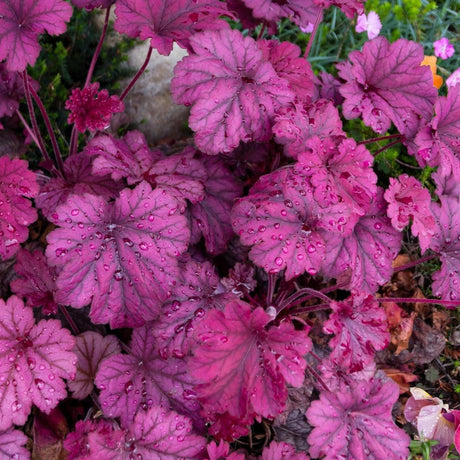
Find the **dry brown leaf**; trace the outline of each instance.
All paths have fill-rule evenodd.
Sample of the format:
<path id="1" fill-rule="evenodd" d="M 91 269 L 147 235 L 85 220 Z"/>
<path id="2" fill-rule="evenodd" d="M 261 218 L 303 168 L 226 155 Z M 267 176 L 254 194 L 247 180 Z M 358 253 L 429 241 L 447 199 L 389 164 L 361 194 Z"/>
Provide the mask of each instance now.
<path id="1" fill-rule="evenodd" d="M 389 377 L 398 384 L 400 394 L 408 392 L 410 387 L 410 383 L 415 381 L 419 378 L 415 374 L 407 372 L 404 372 L 400 370 L 392 368 L 385 368 L 381 370 L 383 370 L 386 374 Z"/>

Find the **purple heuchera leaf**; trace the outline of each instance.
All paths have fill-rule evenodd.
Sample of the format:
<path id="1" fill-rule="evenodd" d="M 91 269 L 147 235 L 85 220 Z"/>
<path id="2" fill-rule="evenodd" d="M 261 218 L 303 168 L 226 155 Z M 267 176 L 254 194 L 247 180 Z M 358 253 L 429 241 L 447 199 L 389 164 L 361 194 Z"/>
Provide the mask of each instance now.
<path id="1" fill-rule="evenodd" d="M 306 330 L 296 330 L 290 322 L 286 321 L 277 326 L 268 324 L 274 319 L 259 307 L 252 312 L 250 305 L 238 300 L 228 303 L 223 311 L 211 310 L 196 327 L 195 332 L 196 344 L 193 348 L 193 355 L 189 361 L 189 372 L 198 383 L 195 389 L 206 414 L 212 419 L 216 414 L 227 414 L 240 420 L 240 424 L 245 425 L 255 416 L 259 421 L 261 417 L 273 418 L 283 410 L 287 396 L 286 383 L 299 388 L 303 383 L 306 363 L 303 357 L 311 348 L 311 343 Z"/>
<path id="2" fill-rule="evenodd" d="M 353 292 L 351 297 L 341 302 L 334 302 L 330 303 L 333 312 L 323 326 L 323 331 L 328 334 L 336 334 L 329 342 L 329 346 L 332 350 L 329 359 L 334 362 L 339 363 L 351 373 L 360 371 L 372 362 L 375 352 L 384 348 L 389 344 L 390 336 L 385 312 L 374 298 L 370 295 Z"/>
<path id="3" fill-rule="evenodd" d="M 92 172 L 92 159 L 85 151 L 77 154 L 70 156 L 65 160 L 64 167 L 65 179 L 61 178 L 51 178 L 48 183 L 41 187 L 39 195 L 35 198 L 35 204 L 43 213 L 46 217 L 50 219 L 57 206 L 65 203 L 70 194 L 82 195 L 85 193 L 89 193 L 103 197 L 107 199 L 115 198 L 123 186 L 115 182 L 107 175 L 97 175 Z"/>
<path id="4" fill-rule="evenodd" d="M 199 405 L 195 398 L 188 397 L 192 390 L 192 380 L 188 374 L 186 364 L 183 360 L 172 357 L 165 360 L 159 356 L 157 346 L 150 326 L 146 326 L 134 329 L 131 341 L 129 354 L 118 354 L 108 357 L 98 371 L 95 381 L 96 386 L 101 390 L 100 399 L 103 412 L 107 417 L 120 417 L 122 424 L 127 427 L 133 422 L 135 415 L 146 411 L 153 406 L 161 406 L 165 409 L 173 409 L 191 416 L 198 415 Z"/>
<path id="5" fill-rule="evenodd" d="M 295 158 L 300 154 L 305 151 L 305 142 L 312 137 L 317 136 L 321 138 L 334 137 L 347 137 L 342 128 L 342 124 L 338 110 L 331 101 L 320 99 L 310 106 L 306 107 L 297 103 L 292 106 L 284 107 L 277 111 L 273 128 L 273 133 L 278 143 L 284 145 L 284 153 L 288 156 Z"/>
<path id="6" fill-rule="evenodd" d="M 11 159 L 7 156 L 2 156 L 0 159 L 0 258 L 6 259 L 11 257 L 20 249 L 20 243 L 24 242 L 28 236 L 28 226 L 37 219 L 37 213 L 28 199 L 36 196 L 38 192 L 38 185 L 35 174 L 28 169 L 28 164 L 25 160 Z"/>
<path id="7" fill-rule="evenodd" d="M 207 173 L 207 177 L 204 186 L 205 196 L 203 200 L 190 206 L 188 215 L 191 222 L 191 244 L 196 244 L 203 236 L 206 249 L 210 254 L 215 255 L 219 254 L 225 251 L 228 243 L 234 234 L 232 228 L 230 221 L 230 216 L 231 210 L 234 200 L 242 194 L 242 186 L 236 178 L 224 164 L 222 160 L 216 157 L 203 156 L 199 158 Z"/>
<path id="8" fill-rule="evenodd" d="M 398 428 L 394 423 L 391 416 L 392 407 L 398 398 L 399 392 L 398 386 L 390 380 L 385 381 L 376 377 L 367 382 L 362 381 L 359 385 L 349 386 L 343 383 L 338 391 L 330 392 L 325 391 L 320 394 L 320 400 L 313 401 L 305 416 L 314 428 L 307 440 L 310 445 L 310 453 L 312 457 L 319 457 L 330 460 L 339 458 L 353 460 L 379 460 L 383 459 L 404 460 L 408 458 L 410 437 L 402 430 Z"/>
<path id="9" fill-rule="evenodd" d="M 246 456 L 242 453 L 233 452 L 229 453 L 230 449 L 230 445 L 226 442 L 221 439 L 218 445 L 215 441 L 210 442 L 206 447 L 207 451 L 207 455 L 206 460 L 221 460 L 223 459 L 228 460 L 245 460 Z"/>
<path id="10" fill-rule="evenodd" d="M 11 428 L 5 431 L 0 432 L 0 460 L 30 460 L 30 453 L 24 446 L 28 439 L 26 435 L 21 431 Z"/>
<path id="11" fill-rule="evenodd" d="M 19 107 L 19 100 L 23 98 L 24 94 L 24 84 L 19 73 L 8 71 L 5 63 L 0 63 L 0 118 L 6 116 L 11 117 Z M 37 92 L 39 88 L 38 82 L 29 77 L 29 85 Z"/>
<path id="12" fill-rule="evenodd" d="M 205 438 L 193 433 L 191 421 L 186 417 L 173 411 L 167 411 L 164 407 L 155 406 L 146 411 L 142 411 L 137 414 L 133 423 L 124 430 L 116 429 L 109 425 L 98 426 L 95 432 L 89 421 L 78 427 L 84 436 L 85 444 L 78 439 L 76 433 L 69 435 L 66 441 L 66 445 L 73 450 L 69 460 L 83 458 L 88 459 L 127 459 L 131 458 L 165 460 L 175 460 L 203 458 L 206 444 Z M 85 456 L 79 458 L 80 451 Z"/>
<path id="13" fill-rule="evenodd" d="M 451 163 L 450 156 L 454 156 L 458 158 L 458 150 L 460 146 L 459 138 L 460 134 L 460 84 L 449 89 L 447 97 L 439 97 L 436 101 L 434 108 L 436 114 L 428 125 L 419 132 L 415 138 L 415 142 L 417 146 L 416 156 L 423 167 L 427 164 L 432 167 L 439 166 L 441 171 L 449 173 L 448 163 Z"/>
<path id="14" fill-rule="evenodd" d="M 362 51 L 354 51 L 350 53 L 349 58 L 352 64 L 348 62 L 338 65 L 340 75 L 346 82 L 339 90 L 344 97 L 343 114 L 348 120 L 362 116 L 364 123 L 378 133 L 386 133 L 392 121 L 401 134 L 414 129 L 419 117 L 429 120 L 432 114 L 433 107 L 437 94 L 432 82 L 432 75 L 429 67 L 420 65 L 424 57 L 422 45 L 401 38 L 391 45 L 386 38 L 380 36 L 364 44 Z"/>
<path id="15" fill-rule="evenodd" d="M 413 177 L 403 173 L 398 179 L 390 178 L 390 185 L 384 194 L 384 198 L 388 203 L 387 214 L 390 218 L 394 228 L 401 231 L 409 224 L 409 220 L 412 219 L 412 234 L 419 237 L 419 241 L 422 251 L 426 251 L 430 244 L 431 239 L 436 229 L 436 224 L 430 210 L 431 196 L 428 190 L 422 186 L 420 182 Z"/>
<path id="16" fill-rule="evenodd" d="M 94 175 L 99 176 L 110 175 L 114 181 L 118 181 L 124 177 L 130 186 L 144 180 L 144 176 L 156 161 L 164 157 L 160 151 L 151 151 L 148 146 L 144 135 L 138 131 L 130 131 L 121 139 L 117 139 L 110 135 L 103 134 L 95 137 L 87 143 L 83 152 L 93 157 L 92 167 Z"/>
<path id="17" fill-rule="evenodd" d="M 431 241 L 430 247 L 440 255 L 441 269 L 435 272 L 432 277 L 433 278 L 432 289 L 434 295 L 440 296 L 445 300 L 459 301 L 460 295 L 460 201 L 458 197 L 445 196 L 441 196 L 440 199 L 441 204 L 435 203 L 431 204 L 432 213 L 436 221 L 437 227 L 436 232 Z"/>
<path id="18" fill-rule="evenodd" d="M 159 319 L 153 323 L 152 334 L 156 338 L 158 350 L 161 357 L 166 360 L 171 355 L 182 359 L 189 352 L 192 334 L 195 327 L 211 308 L 221 309 L 229 300 L 236 298 L 233 294 L 226 292 L 210 262 L 200 263 L 190 259 L 181 269 L 177 282 L 171 289 L 171 296 L 163 306 Z"/>
<path id="19" fill-rule="evenodd" d="M 65 103 L 65 108 L 70 111 L 68 118 L 68 124 L 74 123 L 78 131 L 83 133 L 87 130 L 94 131 L 102 130 L 110 126 L 110 121 L 113 114 L 123 112 L 124 108 L 124 104 L 117 95 L 110 96 L 106 89 L 99 91 L 99 83 L 97 82 L 88 85 L 82 89 L 78 88 L 73 89 L 71 94 Z"/>
<path id="20" fill-rule="evenodd" d="M 117 31 L 134 38 L 138 38 L 142 40 L 151 39 L 150 46 L 157 49 L 160 54 L 167 55 L 171 53 L 174 41 L 184 48 L 189 48 L 189 40 L 197 31 L 214 29 L 216 30 L 229 27 L 225 21 L 218 19 L 220 15 L 230 16 L 225 4 L 217 0 L 117 0 L 116 5 L 116 20 L 114 26 Z"/>
<path id="21" fill-rule="evenodd" d="M 369 151 L 362 145 L 357 145 L 353 139 L 340 139 L 336 142 L 331 138 L 320 139 L 317 135 L 305 142 L 305 151 L 299 155 L 298 162 L 294 167 L 294 173 L 308 177 L 314 191 L 313 195 L 317 203 L 323 208 L 340 203 L 345 204 L 355 218 L 350 219 L 349 229 L 344 229 L 345 234 L 351 232 L 358 217 L 363 215 L 368 211 L 377 192 L 376 184 L 377 177 L 372 168 L 373 158 Z"/>
<path id="22" fill-rule="evenodd" d="M 359 220 L 354 229 L 352 234 L 344 238 L 332 233 L 324 234 L 326 249 L 325 259 L 320 273 L 327 278 L 334 277 L 340 282 L 346 282 L 349 289 L 355 289 L 369 293 L 377 292 L 378 287 L 389 280 L 393 272 L 392 261 L 399 252 L 401 245 L 401 234 L 392 227 L 389 219 L 386 215 L 386 206 L 380 188 L 369 212 Z"/>
<path id="23" fill-rule="evenodd" d="M 90 315 L 93 322 L 98 323 L 110 322 L 111 327 L 131 327 L 140 325 L 158 316 L 160 306 L 167 296 L 167 283 L 176 277 L 177 257 L 186 250 L 190 235 L 185 217 L 179 214 L 179 202 L 162 191 L 152 189 L 148 183 L 142 182 L 134 190 L 124 189 L 114 203 L 108 203 L 104 198 L 87 194 L 83 196 L 73 195 L 62 205 L 58 207 L 52 217 L 53 223 L 61 227 L 48 234 L 48 246 L 46 252 L 49 263 L 58 268 L 57 288 L 57 300 L 61 303 L 69 304 L 77 308 L 92 304 Z"/>
<path id="24" fill-rule="evenodd" d="M 271 122 L 276 109 L 292 101 L 294 97 L 287 80 L 279 77 L 271 64 L 263 58 L 263 54 L 254 39 L 244 36 L 237 30 L 222 29 L 218 31 L 209 31 L 193 36 L 190 40 L 194 53 L 177 64 L 174 71 L 175 75 L 171 83 L 171 89 L 174 100 L 178 103 L 193 105 L 189 121 L 190 127 L 196 132 L 195 141 L 198 147 L 205 153 L 214 154 L 233 151 L 240 142 L 265 141 L 271 137 Z"/>
<path id="25" fill-rule="evenodd" d="M 314 0 L 315 3 L 322 6 L 323 8 L 327 8 L 334 5 L 341 9 L 349 19 L 353 19 L 356 14 L 362 14 L 364 11 L 363 3 L 367 0 Z"/>
<path id="26" fill-rule="evenodd" d="M 285 442 L 280 442 L 272 441 L 268 447 L 265 447 L 259 460 L 308 460 L 309 458 L 305 453 L 301 452 L 297 452 L 294 446 Z"/>
<path id="27" fill-rule="evenodd" d="M 2 313 L 0 339 L 0 431 L 9 428 L 12 424 L 21 425 L 25 423 L 33 404 L 46 413 L 50 412 L 59 402 L 67 396 L 66 388 L 63 379 L 72 379 L 75 375 L 77 357 L 72 351 L 75 340 L 67 329 L 62 328 L 59 320 L 42 320 L 36 325 L 34 320 L 32 308 L 25 307 L 21 299 L 15 296 L 11 296 L 6 302 L 0 299 L 0 309 Z"/>
<path id="28" fill-rule="evenodd" d="M 74 380 L 68 382 L 69 389 L 72 393 L 74 398 L 80 399 L 84 399 L 92 392 L 94 385 L 94 380 L 100 364 L 105 359 L 112 355 L 120 353 L 120 346 L 115 336 L 109 335 L 105 337 L 94 331 L 85 331 L 77 336 L 74 351 L 78 359 L 76 375 Z"/>
<path id="29" fill-rule="evenodd" d="M 11 71 L 24 71 L 28 64 L 33 65 L 37 58 L 41 48 L 38 42 L 38 36 L 46 31 L 49 35 L 59 35 L 66 31 L 66 23 L 71 17 L 73 9 L 65 0 L 46 0 L 37 2 L 36 0 L 0 0 L 0 60 L 6 59 L 7 69 Z"/>
<path id="30" fill-rule="evenodd" d="M 268 21 L 272 21 L 277 22 L 283 18 L 288 18 L 301 27 L 306 28 L 309 23 L 314 23 L 320 13 L 322 16 L 322 8 L 313 1 L 297 0 L 284 0 L 280 2 L 279 0 L 243 0 L 245 5 L 253 10 L 253 15 L 258 18 L 264 19 Z"/>
<path id="31" fill-rule="evenodd" d="M 97 8 L 107 8 L 115 2 L 115 0 L 72 0 L 72 2 L 76 7 L 80 8 L 84 8 L 89 11 L 94 9 Z"/>
<path id="32" fill-rule="evenodd" d="M 95 456 L 91 457 L 94 453 L 94 449 L 90 444 L 90 439 L 93 446 L 96 445 L 98 450 L 100 445 L 104 445 L 116 448 L 123 445 L 125 438 L 125 432 L 119 429 L 117 430 L 113 428 L 113 422 L 103 419 L 99 419 L 95 421 L 88 420 L 84 421 L 78 421 L 75 426 L 75 431 L 69 433 L 63 443 L 64 448 L 69 452 L 68 460 L 89 460 Z M 97 457 L 105 460 L 106 457 Z M 116 458 L 116 456 L 112 456 L 111 458 Z"/>
<path id="33" fill-rule="evenodd" d="M 311 103 L 316 98 L 315 77 L 310 64 L 305 58 L 301 57 L 301 49 L 296 45 L 289 42 L 279 42 L 275 40 L 259 40 L 258 44 L 263 53 L 265 59 L 270 62 L 277 73 L 280 77 L 286 79 L 299 100 L 305 103 Z"/>
<path id="34" fill-rule="evenodd" d="M 53 267 L 48 266 L 47 260 L 42 250 L 38 248 L 32 253 L 25 249 L 21 249 L 18 253 L 14 270 L 19 277 L 11 282 L 11 291 L 21 297 L 26 297 L 26 306 L 33 307 L 42 307 L 43 314 L 56 314 L 58 306 L 54 298 L 54 294 L 56 290 L 56 283 L 55 285 L 56 274 Z"/>
<path id="35" fill-rule="evenodd" d="M 192 147 L 188 147 L 181 152 L 157 161 L 147 173 L 146 178 L 151 184 L 166 191 L 173 196 L 182 201 L 188 200 L 190 203 L 195 204 L 205 199 L 205 183 L 208 178 L 209 173 L 201 160 L 195 157 L 198 152 Z"/>

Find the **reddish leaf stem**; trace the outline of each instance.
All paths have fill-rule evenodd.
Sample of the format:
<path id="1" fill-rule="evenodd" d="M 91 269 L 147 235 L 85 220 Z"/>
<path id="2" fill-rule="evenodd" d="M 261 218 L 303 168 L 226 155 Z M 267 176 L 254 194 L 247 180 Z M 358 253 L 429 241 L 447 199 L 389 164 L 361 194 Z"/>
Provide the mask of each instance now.
<path id="1" fill-rule="evenodd" d="M 433 259 L 437 257 L 437 255 L 435 254 L 430 254 L 414 261 L 400 266 L 394 269 L 394 273 L 411 268 L 425 262 Z"/>
<path id="2" fill-rule="evenodd" d="M 131 81 L 125 89 L 121 95 L 120 98 L 123 102 L 124 99 L 145 70 L 150 60 L 152 53 L 153 49 L 149 46 L 149 50 L 143 64 Z"/>
<path id="3" fill-rule="evenodd" d="M 47 112 L 40 98 L 34 89 L 30 87 L 30 91 L 33 98 L 39 109 L 44 121 L 47 130 L 50 137 L 51 142 L 54 154 L 57 164 L 58 168 L 64 177 L 64 170 L 62 157 L 57 141 L 55 134 L 53 129 Z"/>
<path id="4" fill-rule="evenodd" d="M 297 302 L 302 299 L 307 295 L 318 298 L 322 300 L 327 303 L 333 302 L 331 299 L 323 293 L 314 289 L 310 288 L 303 288 L 298 291 L 287 298 L 280 306 L 280 312 L 284 308 L 293 304 L 293 302 Z"/>
<path id="5" fill-rule="evenodd" d="M 92 59 L 88 72 L 85 83 L 84 87 L 88 86 L 92 78 L 93 72 L 104 41 L 106 36 L 109 22 L 109 17 L 110 13 L 111 5 L 107 8 L 104 23 L 100 38 Z"/>
<path id="6" fill-rule="evenodd" d="M 309 40 L 304 55 L 305 59 L 307 59 L 313 43 L 318 27 L 322 19 L 322 8 L 317 15 L 317 16 L 315 20 L 313 31 L 311 32 Z"/>
<path id="7" fill-rule="evenodd" d="M 80 333 L 79 329 L 69 313 L 67 309 L 64 305 L 58 304 L 61 311 L 63 315 L 66 319 L 70 326 L 74 335 L 78 335 Z"/>
<path id="8" fill-rule="evenodd" d="M 385 140 L 392 139 L 401 139 L 402 137 L 402 135 L 398 133 L 399 134 L 388 135 L 386 136 L 369 139 L 358 142 L 358 145 L 362 145 Z"/>
<path id="9" fill-rule="evenodd" d="M 385 297 L 381 298 L 375 298 L 375 300 L 381 303 L 387 302 L 406 303 L 423 303 L 439 305 L 452 308 L 453 307 L 460 307 L 460 301 L 451 301 L 434 299 L 418 298 L 400 298 Z"/>
<path id="10" fill-rule="evenodd" d="M 269 273 L 268 276 L 268 283 L 267 302 L 267 307 L 271 306 L 273 301 L 273 297 L 275 288 L 276 280 L 276 274 Z"/>
<path id="11" fill-rule="evenodd" d="M 330 392 L 330 389 L 321 377 L 311 365 L 307 362 L 306 363 L 306 369 L 310 374 L 314 376 L 314 377 L 317 381 L 323 388 L 326 391 Z"/>
<path id="12" fill-rule="evenodd" d="M 290 314 L 295 315 L 314 312 L 316 311 L 320 311 L 327 310 L 331 308 L 329 303 L 320 303 L 322 304 L 317 304 L 310 306 L 302 307 L 294 310 L 290 312 Z M 302 302 L 305 301 L 305 298 L 301 298 L 303 299 L 299 299 L 291 304 L 290 306 L 293 307 Z"/>
<path id="13" fill-rule="evenodd" d="M 51 164 L 53 163 L 45 147 L 44 141 L 38 128 L 38 124 L 36 118 L 31 96 L 28 78 L 27 72 L 25 71 L 21 74 L 23 80 L 26 100 L 28 108 L 33 131 L 37 142 L 37 145 L 45 160 L 47 162 Z"/>

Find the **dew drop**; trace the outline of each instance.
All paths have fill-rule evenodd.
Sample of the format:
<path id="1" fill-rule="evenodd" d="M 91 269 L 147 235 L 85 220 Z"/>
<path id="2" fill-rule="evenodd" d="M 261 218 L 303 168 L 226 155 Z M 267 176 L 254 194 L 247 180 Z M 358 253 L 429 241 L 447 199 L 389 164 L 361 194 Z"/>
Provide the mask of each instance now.
<path id="1" fill-rule="evenodd" d="M 281 266 L 283 263 L 283 259 L 281 257 L 277 257 L 275 260 L 275 264 L 278 266 Z"/>

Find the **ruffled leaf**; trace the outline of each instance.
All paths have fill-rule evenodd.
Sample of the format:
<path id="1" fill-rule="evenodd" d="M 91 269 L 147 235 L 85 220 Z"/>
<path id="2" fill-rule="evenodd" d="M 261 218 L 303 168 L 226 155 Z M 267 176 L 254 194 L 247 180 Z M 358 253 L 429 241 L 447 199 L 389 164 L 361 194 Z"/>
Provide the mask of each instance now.
<path id="1" fill-rule="evenodd" d="M 234 301 L 228 303 L 223 311 L 211 310 L 195 329 L 196 344 L 189 362 L 189 372 L 197 381 L 196 391 L 206 413 L 212 416 L 225 413 L 240 420 L 243 425 L 253 417 L 264 417 L 273 418 L 283 409 L 287 395 L 286 382 L 298 388 L 303 383 L 306 363 L 303 357 L 311 348 L 311 343 L 306 330 L 295 330 L 293 325 L 286 321 L 277 326 L 268 326 L 272 319 L 261 307 L 252 312 L 249 305 L 241 301 Z"/>
<path id="2" fill-rule="evenodd" d="M 191 244 L 197 243 L 203 236 L 206 249 L 210 254 L 216 255 L 225 251 L 228 243 L 234 234 L 230 222 L 230 212 L 235 199 L 242 195 L 242 186 L 235 177 L 219 158 L 203 156 L 200 160 L 206 171 L 207 175 L 204 185 L 204 191 L 205 195 L 203 200 L 190 206 L 189 211 L 189 216 L 191 220 Z"/>
<path id="3" fill-rule="evenodd" d="M 335 277 L 340 282 L 346 282 L 349 289 L 355 289 L 369 293 L 377 292 L 378 287 L 389 280 L 393 272 L 392 261 L 399 252 L 401 245 L 401 234 L 392 227 L 390 221 L 386 215 L 386 207 L 383 201 L 382 191 L 380 190 L 372 205 L 370 211 L 358 221 L 351 235 L 344 238 L 332 233 L 324 234 L 325 242 L 327 250 L 321 273 L 326 277 Z"/>
<path id="4" fill-rule="evenodd" d="M 100 399 L 103 412 L 107 417 L 120 417 L 122 424 L 128 427 L 133 421 L 136 413 L 142 413 L 154 406 L 161 406 L 165 409 L 173 409 L 183 413 L 193 415 L 200 409 L 196 400 L 188 398 L 188 394 L 192 391 L 192 381 L 188 374 L 185 361 L 172 357 L 167 360 L 160 358 L 155 340 L 148 325 L 143 327 L 134 329 L 130 346 L 130 354 L 118 354 L 108 357 L 98 371 L 95 381 L 96 386 L 101 390 Z"/>
<path id="5" fill-rule="evenodd" d="M 52 217 L 54 222 L 61 227 L 48 234 L 47 256 L 49 263 L 57 267 L 59 271 L 57 282 L 60 302 L 69 304 L 77 308 L 92 304 L 90 315 L 93 322 L 100 323 L 110 322 L 112 327 L 131 327 L 143 324 L 158 315 L 160 306 L 167 296 L 167 283 L 177 276 L 177 256 L 186 250 L 189 238 L 186 218 L 178 213 L 178 202 L 164 191 L 152 190 L 149 184 L 142 182 L 134 190 L 124 189 L 115 203 L 108 203 L 103 198 L 92 195 L 72 195 L 64 205 L 58 207 Z"/>
<path id="6" fill-rule="evenodd" d="M 435 272 L 432 277 L 433 278 L 432 289 L 434 295 L 443 297 L 441 299 L 456 301 L 460 298 L 460 201 L 458 197 L 444 196 L 440 197 L 441 205 L 432 202 L 431 209 L 437 225 L 436 232 L 431 241 L 430 248 L 439 253 L 441 262 L 441 269 Z"/>
<path id="7" fill-rule="evenodd" d="M 403 431 L 396 426 L 391 417 L 391 410 L 399 395 L 398 385 L 389 380 L 383 381 L 378 378 L 374 378 L 368 382 L 362 382 L 358 385 L 350 386 L 342 384 L 339 390 L 334 392 L 321 392 L 319 400 L 313 401 L 306 413 L 309 423 L 315 427 L 307 439 L 310 446 L 310 453 L 312 457 L 319 457 L 329 460 L 340 458 L 352 460 L 379 460 L 383 459 L 404 460 L 408 458 L 410 437 Z"/>
<path id="8" fill-rule="evenodd" d="M 7 156 L 2 156 L 0 159 L 0 257 L 4 259 L 10 258 L 19 250 L 20 244 L 26 240 L 28 236 L 28 226 L 37 219 L 37 214 L 31 203 L 27 198 L 32 198 L 36 196 L 38 192 L 38 185 L 35 174 L 28 169 L 28 164 L 25 160 L 11 159 Z"/>
<path id="9" fill-rule="evenodd" d="M 12 428 L 5 431 L 0 432 L 0 460 L 29 460 L 30 456 L 30 452 L 24 447 L 28 439 L 26 435 L 20 431 Z"/>
<path id="10" fill-rule="evenodd" d="M 77 154 L 70 156 L 64 161 L 64 167 L 65 179 L 61 178 L 51 178 L 48 183 L 41 187 L 39 195 L 35 198 L 35 204 L 47 218 L 51 219 L 51 216 L 55 211 L 58 205 L 64 204 L 71 194 L 81 195 L 88 193 L 101 196 L 107 199 L 115 198 L 123 185 L 115 182 L 106 174 L 95 174 L 92 172 L 93 164 L 93 160 L 85 151 Z"/>
<path id="11" fill-rule="evenodd" d="M 182 48 L 188 48 L 190 37 L 200 30 L 222 29 L 228 26 L 226 22 L 217 18 L 221 15 L 230 15 L 224 3 L 216 0 L 118 0 L 116 4 L 116 19 L 114 27 L 119 32 L 134 38 L 138 38 L 142 40 L 151 39 L 150 45 L 163 55 L 168 55 L 172 52 L 173 43 L 177 42 Z"/>
<path id="12" fill-rule="evenodd" d="M 264 448 L 260 460 L 308 460 L 309 458 L 305 453 L 301 452 L 297 452 L 294 446 L 285 442 L 280 442 L 272 441 L 269 446 Z"/>
<path id="13" fill-rule="evenodd" d="M 53 314 L 57 312 L 58 306 L 54 298 L 56 290 L 56 283 L 55 285 L 56 274 L 53 267 L 48 266 L 47 260 L 42 250 L 38 249 L 31 253 L 25 249 L 21 249 L 17 255 L 16 263 L 14 267 L 15 272 L 19 277 L 11 282 L 11 291 L 20 296 L 26 298 L 26 304 L 30 307 L 41 307 L 44 314 Z"/>
<path id="14" fill-rule="evenodd" d="M 352 51 L 348 57 L 352 64 L 346 63 L 339 65 L 339 74 L 346 82 L 339 90 L 344 97 L 343 114 L 348 119 L 352 119 L 362 116 L 364 123 L 378 133 L 386 133 L 392 121 L 401 134 L 415 129 L 420 117 L 426 120 L 430 120 L 437 92 L 432 83 L 432 76 L 429 67 L 420 65 L 423 59 L 423 47 L 419 44 L 401 38 L 391 45 L 386 38 L 380 36 L 364 44 L 362 51 Z"/>
<path id="15" fill-rule="evenodd" d="M 72 15 L 73 10 L 70 4 L 63 0 L 46 0 L 38 2 L 34 0 L 0 0 L 0 60 L 6 59 L 7 69 L 11 71 L 24 71 L 28 64 L 33 65 L 38 57 L 41 48 L 38 42 L 38 36 L 46 31 L 49 35 L 58 35 L 64 33 L 66 29 L 66 24 Z"/>
<path id="16" fill-rule="evenodd" d="M 323 326 L 323 332 L 336 335 L 329 341 L 329 346 L 332 350 L 329 359 L 343 366 L 351 373 L 360 371 L 373 360 L 375 352 L 384 348 L 390 343 L 390 336 L 385 311 L 380 307 L 378 302 L 374 301 L 372 296 L 366 296 L 354 293 L 352 297 L 342 302 L 331 302 L 333 312 Z"/>
<path id="17" fill-rule="evenodd" d="M 284 153 L 288 156 L 295 158 L 305 151 L 305 142 L 316 135 L 322 139 L 335 136 L 340 137 L 345 137 L 345 133 L 342 129 L 342 122 L 338 111 L 331 101 L 321 99 L 316 101 L 313 105 L 306 107 L 300 104 L 295 104 L 291 107 L 281 108 L 276 114 L 273 129 L 273 133 L 278 143 L 284 145 Z"/>
<path id="18" fill-rule="evenodd" d="M 73 393 L 73 397 L 79 399 L 83 399 L 87 397 L 93 389 L 95 376 L 99 368 L 100 363 L 106 358 L 112 355 L 120 353 L 120 346 L 115 336 L 109 335 L 104 337 L 97 333 L 92 331 L 87 331 L 80 334 L 76 337 L 76 345 L 74 350 L 78 359 L 76 376 L 74 380 L 68 382 L 69 390 Z"/>
<path id="19" fill-rule="evenodd" d="M 12 296 L 6 302 L 0 299 L 0 307 L 2 314 L 0 336 L 0 430 L 5 430 L 13 424 L 20 425 L 25 424 L 33 403 L 45 413 L 49 413 L 59 402 L 67 396 L 66 386 L 63 379 L 74 378 L 77 358 L 72 349 L 76 341 L 67 329 L 62 328 L 58 320 L 42 320 L 36 325 L 32 310 L 24 305 L 18 297 Z"/>
<path id="20" fill-rule="evenodd" d="M 279 77 L 271 64 L 265 60 L 256 42 L 251 37 L 245 37 L 237 30 L 223 29 L 215 32 L 209 31 L 199 34 L 190 39 L 194 54 L 186 57 L 176 65 L 174 77 L 171 84 L 171 91 L 176 102 L 192 106 L 189 122 L 190 127 L 196 132 L 195 141 L 200 150 L 209 154 L 215 154 L 232 151 L 241 142 L 269 140 L 271 133 L 271 123 L 275 110 L 293 100 L 294 96 L 287 81 Z"/>

